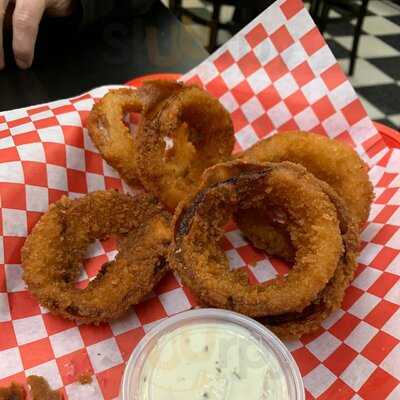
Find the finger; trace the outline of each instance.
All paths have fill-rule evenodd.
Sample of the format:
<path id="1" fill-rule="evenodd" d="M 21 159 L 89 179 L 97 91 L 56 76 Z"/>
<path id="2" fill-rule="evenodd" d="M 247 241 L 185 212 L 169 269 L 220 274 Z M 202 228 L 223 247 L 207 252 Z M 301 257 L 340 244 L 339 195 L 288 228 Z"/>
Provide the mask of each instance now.
<path id="1" fill-rule="evenodd" d="M 16 62 L 19 67 L 23 69 L 29 68 L 33 62 L 34 51 L 39 25 L 45 9 L 45 0 L 17 0 L 16 3 L 13 15 L 13 49 Z"/>
<path id="2" fill-rule="evenodd" d="M 0 0 L 0 70 L 4 68 L 5 64 L 4 58 L 3 37 L 3 26 L 6 12 L 8 3 L 8 0 Z"/>

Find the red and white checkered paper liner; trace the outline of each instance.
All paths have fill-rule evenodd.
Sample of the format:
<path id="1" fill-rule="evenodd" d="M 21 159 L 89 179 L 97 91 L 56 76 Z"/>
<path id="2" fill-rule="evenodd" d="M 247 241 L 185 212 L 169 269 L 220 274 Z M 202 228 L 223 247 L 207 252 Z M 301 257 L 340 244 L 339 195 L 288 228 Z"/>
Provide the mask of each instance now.
<path id="1" fill-rule="evenodd" d="M 400 399 L 400 209 L 400 149 L 389 149 L 369 119 L 356 95 L 300 0 L 280 0 L 183 79 L 201 84 L 219 99 L 232 114 L 236 133 L 236 152 L 275 132 L 292 129 L 312 130 L 352 144 L 370 166 L 370 177 L 374 184 L 376 196 L 369 222 L 362 235 L 363 243 L 357 276 L 347 291 L 342 309 L 325 321 L 323 329 L 317 334 L 287 344 L 298 363 L 303 376 L 308 399 Z M 101 97 L 110 88 L 99 88 L 78 97 L 29 108 L 0 113 L 0 386 L 13 380 L 23 382 L 29 374 L 38 374 L 47 378 L 53 388 L 61 388 L 68 399 L 111 399 L 117 397 L 125 362 L 142 336 L 161 319 L 190 308 L 195 301 L 171 274 L 156 288 L 155 293 L 121 320 L 97 327 L 76 324 L 51 315 L 29 294 L 21 277 L 20 250 L 29 231 L 49 205 L 65 193 L 74 198 L 95 190 L 111 188 L 128 189 L 116 172 L 103 161 L 84 128 L 86 119 L 95 99 Z M 233 268 L 247 266 L 254 281 L 264 281 L 285 270 L 282 262 L 267 259 L 247 244 L 233 226 L 226 234 L 226 252 Z M 89 259 L 79 284 L 84 285 L 96 272 L 101 264 L 115 255 L 114 244 L 96 242 L 88 252 Z M 92 385 L 76 384 L 78 375 L 86 372 L 93 374 Z"/>

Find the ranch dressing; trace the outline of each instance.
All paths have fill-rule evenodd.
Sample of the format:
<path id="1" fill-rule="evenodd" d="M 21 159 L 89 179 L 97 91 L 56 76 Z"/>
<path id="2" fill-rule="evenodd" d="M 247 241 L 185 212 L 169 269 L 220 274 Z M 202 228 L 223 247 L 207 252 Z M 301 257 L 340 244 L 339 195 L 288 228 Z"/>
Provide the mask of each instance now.
<path id="1" fill-rule="evenodd" d="M 149 353 L 142 367 L 139 378 L 138 399 L 143 400 L 237 400 L 289 400 L 289 392 L 284 373 L 279 362 L 273 352 L 247 330 L 239 325 L 227 322 L 205 322 L 188 324 L 177 328 L 160 337 Z"/>

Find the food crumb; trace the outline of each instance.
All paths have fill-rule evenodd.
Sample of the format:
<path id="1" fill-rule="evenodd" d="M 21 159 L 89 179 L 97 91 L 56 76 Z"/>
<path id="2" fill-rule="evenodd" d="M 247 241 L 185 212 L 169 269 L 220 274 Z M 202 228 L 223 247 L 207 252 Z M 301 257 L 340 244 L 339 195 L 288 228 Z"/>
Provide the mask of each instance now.
<path id="1" fill-rule="evenodd" d="M 4 388 L 0 388 L 0 400 L 25 400 L 26 398 L 26 393 L 24 387 L 18 383 L 12 382 L 10 386 Z"/>
<path id="2" fill-rule="evenodd" d="M 88 373 L 83 373 L 79 375 L 78 380 L 78 382 L 82 385 L 88 384 L 92 383 L 92 378 L 91 374 L 87 372 Z"/>
<path id="3" fill-rule="evenodd" d="M 42 377 L 34 375 L 32 375 L 27 378 L 28 388 L 28 398 L 32 400 L 61 400 L 63 399 L 62 395 L 59 391 L 51 389 L 46 380 Z M 27 393 L 22 385 L 17 383 L 12 382 L 10 386 L 5 388 L 0 388 L 0 400 L 27 400 Z"/>
<path id="4" fill-rule="evenodd" d="M 62 400 L 63 398 L 60 392 L 51 390 L 47 381 L 42 377 L 34 375 L 30 375 L 27 379 L 28 384 L 30 388 L 30 392 L 32 400 Z"/>

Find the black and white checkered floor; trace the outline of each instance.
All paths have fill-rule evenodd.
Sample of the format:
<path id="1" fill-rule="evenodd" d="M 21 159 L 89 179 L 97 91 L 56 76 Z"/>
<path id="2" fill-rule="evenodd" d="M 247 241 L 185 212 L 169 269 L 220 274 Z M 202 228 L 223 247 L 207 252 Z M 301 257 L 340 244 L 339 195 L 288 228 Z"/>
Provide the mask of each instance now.
<path id="1" fill-rule="evenodd" d="M 369 11 L 363 26 L 363 34 L 361 38 L 358 53 L 358 58 L 354 75 L 350 79 L 372 119 L 394 128 L 400 131 L 400 6 L 389 1 L 373 0 L 369 2 Z M 324 36 L 336 57 L 346 72 L 348 72 L 349 58 L 353 37 L 353 26 L 348 22 L 338 22 L 328 25 Z"/>
<path id="2" fill-rule="evenodd" d="M 360 42 L 355 73 L 350 79 L 366 108 L 371 118 L 395 129 L 400 130 L 400 6 L 388 0 L 370 0 L 368 14 L 363 25 L 363 33 Z M 346 72 L 348 72 L 349 58 L 353 37 L 353 25 L 349 22 L 344 22 L 339 19 L 327 25 L 325 36 L 333 52 Z M 208 40 L 208 29 L 202 26 L 194 24 L 188 19 L 184 20 L 190 30 L 205 46 Z M 201 0 L 183 0 L 184 7 L 197 8 L 210 7 Z M 232 7 L 226 6 L 222 10 L 222 20 L 230 20 L 233 12 Z M 229 39 L 230 35 L 224 31 L 219 31 L 219 42 Z"/>

